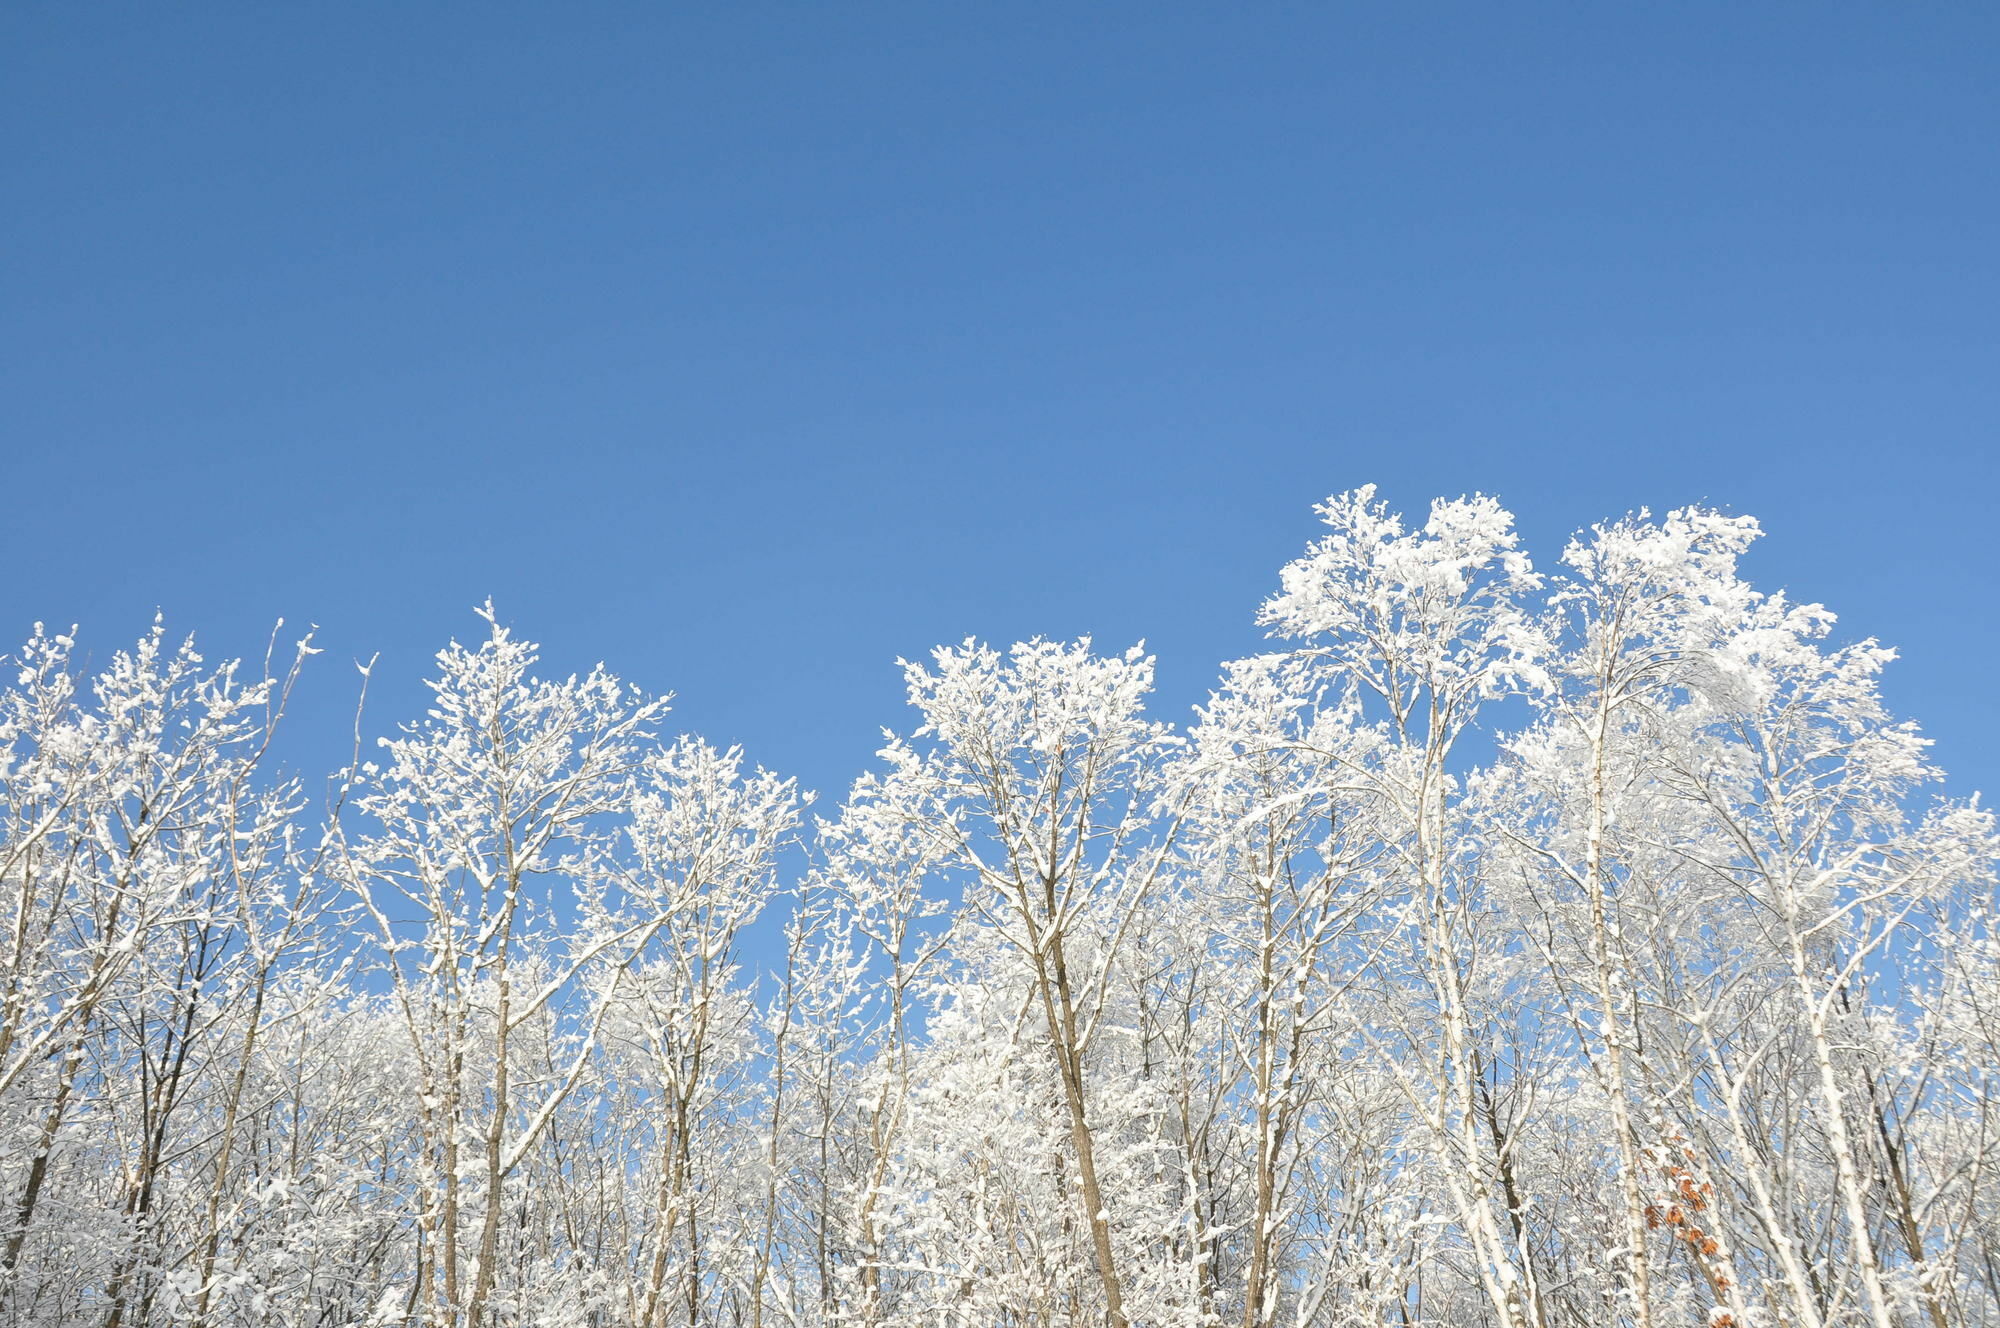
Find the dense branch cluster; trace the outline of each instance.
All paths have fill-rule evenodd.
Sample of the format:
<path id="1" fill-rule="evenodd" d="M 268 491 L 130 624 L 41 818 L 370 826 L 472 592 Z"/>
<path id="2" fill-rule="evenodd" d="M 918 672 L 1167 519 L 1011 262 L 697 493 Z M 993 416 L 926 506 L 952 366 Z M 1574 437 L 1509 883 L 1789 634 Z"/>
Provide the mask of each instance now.
<path id="1" fill-rule="evenodd" d="M 1594 527 L 1538 572 L 1491 499 L 1443 501 L 1409 525 L 1359 489 L 1321 507 L 1328 527 L 1261 610 L 1274 651 L 1232 663 L 1186 727 L 1146 718 L 1151 660 L 1078 642 L 948 647 L 905 671 L 917 719 L 828 815 L 735 751 L 665 734 L 665 707 L 605 673 L 541 681 L 534 649 L 501 626 L 439 653 L 430 711 L 333 778 L 326 804 L 272 770 L 271 733 L 310 646 L 253 677 L 152 634 L 90 675 L 66 636 L 38 631 L 13 660 L 0 723 L 0 1322 L 56 1326 L 989 1328 L 1429 1325 L 1456 1328 L 1940 1328 L 2000 1324 L 2000 969 L 1992 818 L 1937 796 L 1924 738 L 1881 706 L 1882 646 L 1836 643 L 1826 611 L 1748 588 L 1736 571 L 1755 524 L 1697 509 Z"/>

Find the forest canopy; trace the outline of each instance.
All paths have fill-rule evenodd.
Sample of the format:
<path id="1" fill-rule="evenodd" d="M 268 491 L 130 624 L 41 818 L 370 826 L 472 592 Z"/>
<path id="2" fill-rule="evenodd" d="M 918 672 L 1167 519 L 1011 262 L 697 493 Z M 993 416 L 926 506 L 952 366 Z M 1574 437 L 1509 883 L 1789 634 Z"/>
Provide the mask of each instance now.
<path id="1" fill-rule="evenodd" d="M 487 610 L 484 636 L 437 654 L 428 709 L 329 778 L 277 770 L 271 744 L 312 644 L 258 668 L 210 662 L 157 627 L 93 672 L 70 634 L 38 629 L 8 662 L 0 746 L 0 1317 L 45 1326 L 1032 1328 L 1071 1326 L 1926 1328 L 2000 1324 L 2000 959 L 1993 817 L 1941 794 L 1925 737 L 1882 704 L 1883 645 L 1835 638 L 1832 614 L 1740 578 L 1755 521 L 1696 508 L 1603 523 L 1538 563 L 1492 498 L 1444 500 L 1407 522 L 1363 487 L 1320 506 L 1326 528 L 1257 611 L 1271 650 L 1229 663 L 1189 725 L 1149 717 L 1150 657 L 1084 640 L 950 645 L 903 667 L 914 716 L 833 807 L 733 750 L 673 733 L 667 705 L 605 672 L 542 678 L 536 649 Z"/>

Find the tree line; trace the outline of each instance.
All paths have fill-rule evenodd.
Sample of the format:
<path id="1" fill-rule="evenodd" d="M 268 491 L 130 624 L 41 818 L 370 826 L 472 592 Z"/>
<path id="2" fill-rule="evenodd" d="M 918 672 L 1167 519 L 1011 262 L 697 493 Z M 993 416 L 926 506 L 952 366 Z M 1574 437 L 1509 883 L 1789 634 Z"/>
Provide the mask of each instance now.
<path id="1" fill-rule="evenodd" d="M 1326 527 L 1259 610 L 1273 649 L 1229 664 L 1186 726 L 1149 719 L 1150 658 L 1039 638 L 1001 651 L 970 640 L 904 666 L 914 718 L 829 812 L 737 751 L 668 732 L 666 704 L 605 673 L 542 679 L 535 649 L 486 612 L 483 638 L 438 653 L 428 712 L 312 785 L 275 767 L 271 741 L 312 645 L 254 667 L 210 663 L 158 627 L 93 673 L 69 635 L 35 629 L 0 700 L 0 1317 L 25 1326 L 407 1328 L 1210 1328 L 1949 1328 L 2000 1324 L 2000 961 L 1992 816 L 1939 794 L 1925 739 L 1881 702 L 1882 645 L 1838 642 L 1826 610 L 1751 588 L 1737 570 L 1756 523 L 1697 508 L 1594 526 L 1538 571 L 1493 499 L 1442 500 L 1409 523 L 1360 488 L 1321 505 Z"/>

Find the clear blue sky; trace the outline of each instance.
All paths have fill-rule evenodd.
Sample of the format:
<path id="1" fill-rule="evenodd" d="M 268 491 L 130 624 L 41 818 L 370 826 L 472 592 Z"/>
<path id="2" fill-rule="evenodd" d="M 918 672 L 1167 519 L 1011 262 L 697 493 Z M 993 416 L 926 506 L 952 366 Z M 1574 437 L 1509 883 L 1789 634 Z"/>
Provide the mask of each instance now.
<path id="1" fill-rule="evenodd" d="M 427 658 L 487 595 L 564 670 L 600 658 L 640 685 L 679 692 L 677 720 L 835 793 L 905 716 L 892 660 L 959 637 L 1092 634 L 1109 647 L 1144 637 L 1161 656 L 1161 713 L 1180 718 L 1223 658 L 1259 648 L 1251 610 L 1314 530 L 1313 501 L 1366 480 L 1413 510 L 1437 493 L 1496 492 L 1519 513 L 1539 556 L 1591 519 L 1704 499 L 1762 517 L 1771 533 L 1753 571 L 1905 650 L 1891 695 L 1934 733 L 1958 791 L 2000 785 L 1993 443 L 2000 406 L 2000 9 L 1992 5 L 69 4 L 15 0 L 0 15 L 0 441 L 5 457 L 0 636 L 79 619 L 100 653 L 138 634 L 156 607 L 221 651 L 251 651 L 274 616 L 323 625 L 302 736 L 338 732 L 357 657 L 381 651 L 376 725 L 413 709 Z"/>

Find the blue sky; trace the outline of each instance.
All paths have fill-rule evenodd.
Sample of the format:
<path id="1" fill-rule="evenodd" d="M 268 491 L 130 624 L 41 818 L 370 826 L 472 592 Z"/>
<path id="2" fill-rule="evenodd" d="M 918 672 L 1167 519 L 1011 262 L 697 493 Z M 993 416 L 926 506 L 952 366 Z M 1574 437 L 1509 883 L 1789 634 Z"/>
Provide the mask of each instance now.
<path id="1" fill-rule="evenodd" d="M 298 715 L 302 754 L 343 729 L 355 657 L 380 652 L 374 726 L 414 710 L 427 658 L 487 595 L 564 670 L 600 659 L 639 685 L 679 693 L 676 720 L 833 793 L 869 760 L 880 725 L 908 726 L 893 660 L 957 638 L 1093 633 L 1107 647 L 1144 637 L 1161 657 L 1161 714 L 1180 718 L 1224 658 L 1259 648 L 1251 610 L 1314 531 L 1313 501 L 1365 481 L 1412 510 L 1436 494 L 1499 493 L 1545 560 L 1590 520 L 1705 499 L 1766 521 L 1753 573 L 1904 649 L 1890 695 L 1931 730 L 1958 792 L 2000 784 L 1992 579 L 2000 246 L 2000 10 L 1988 5 L 321 5 L 71 5 L 22 0 L 0 13 L 0 477 L 0 637 L 78 620 L 99 652 L 136 636 L 157 606 L 220 652 L 254 651 L 273 617 L 321 623 L 322 656 Z"/>

